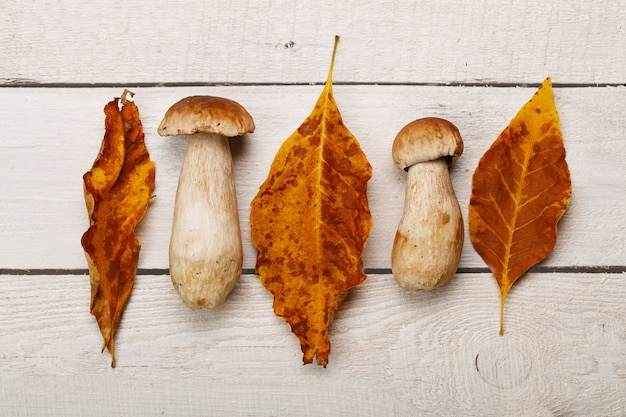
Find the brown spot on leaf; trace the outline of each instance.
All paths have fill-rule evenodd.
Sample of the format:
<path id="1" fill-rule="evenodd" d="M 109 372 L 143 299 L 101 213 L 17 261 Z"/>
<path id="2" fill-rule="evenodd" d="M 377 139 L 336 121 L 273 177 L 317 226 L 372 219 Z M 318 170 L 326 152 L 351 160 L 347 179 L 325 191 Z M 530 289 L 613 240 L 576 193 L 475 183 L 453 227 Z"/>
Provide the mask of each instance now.
<path id="1" fill-rule="evenodd" d="M 144 141 L 144 136 L 138 109 L 132 101 L 123 100 L 121 111 L 118 106 L 118 98 L 105 105 L 105 133 L 100 151 L 90 171 L 83 175 L 85 198 L 91 227 L 82 236 L 81 243 L 87 257 L 91 284 L 90 312 L 95 316 L 106 346 L 112 356 L 112 366 L 115 367 L 114 339 L 122 313 L 133 286 L 140 248 L 134 229 L 146 212 L 155 184 L 155 164 L 150 160 Z"/>
<path id="2" fill-rule="evenodd" d="M 257 251 L 257 271 L 263 284 L 274 296 L 274 312 L 290 324 L 301 345 L 304 363 L 311 363 L 314 357 L 319 365 L 326 366 L 330 352 L 330 342 L 327 329 L 348 290 L 364 281 L 365 277 L 360 259 L 372 225 L 365 186 L 371 177 L 371 168 L 355 137 L 350 133 L 343 123 L 332 94 L 330 72 L 326 84 L 309 117 L 282 145 L 271 166 L 268 177 L 251 203 L 251 236 Z M 265 240 L 270 228 L 274 233 L 272 243 Z M 279 192 L 280 184 L 291 184 Z M 280 200 L 281 210 L 267 209 L 277 206 Z M 295 156 L 291 160 L 286 155 Z M 268 180 L 275 176 L 276 181 Z"/>

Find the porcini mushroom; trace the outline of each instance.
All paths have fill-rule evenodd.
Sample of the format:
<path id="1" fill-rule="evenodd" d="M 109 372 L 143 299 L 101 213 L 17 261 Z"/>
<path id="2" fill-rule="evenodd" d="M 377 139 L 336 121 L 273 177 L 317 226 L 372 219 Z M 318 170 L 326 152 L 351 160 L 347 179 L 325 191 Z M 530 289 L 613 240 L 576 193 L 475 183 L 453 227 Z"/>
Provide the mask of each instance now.
<path id="1" fill-rule="evenodd" d="M 397 134 L 392 147 L 392 155 L 395 166 L 408 172 L 404 209 L 395 237 L 392 252 L 392 272 L 398 285 L 406 290 L 433 289 L 447 283 L 455 273 L 459 265 L 464 236 L 464 226 L 461 210 L 449 176 L 448 167 L 463 152 L 463 143 L 458 129 L 450 122 L 443 119 L 430 117 L 416 120 L 408 124 Z"/>
<path id="2" fill-rule="evenodd" d="M 160 136 L 188 135 L 188 142 L 177 188 L 169 252 L 169 268 L 173 284 L 183 302 L 192 309 L 220 307 L 240 277 L 243 259 L 242 241 L 239 221 L 232 159 L 228 138 L 254 132 L 255 126 L 252 118 L 242 106 L 235 102 L 224 98 L 208 96 L 193 96 L 182 99 L 169 108 L 158 128 Z"/>

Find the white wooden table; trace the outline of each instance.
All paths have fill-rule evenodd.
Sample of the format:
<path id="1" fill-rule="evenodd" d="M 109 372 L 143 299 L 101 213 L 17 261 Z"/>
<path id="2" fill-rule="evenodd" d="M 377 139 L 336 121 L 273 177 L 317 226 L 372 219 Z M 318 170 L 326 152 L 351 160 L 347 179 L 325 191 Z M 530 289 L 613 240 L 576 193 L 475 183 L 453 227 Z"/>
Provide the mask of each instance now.
<path id="1" fill-rule="evenodd" d="M 626 216 L 626 0 L 561 1 L 311 1 L 95 2 L 45 0 L 37 3 L 4 1 L 0 10 L 0 416 L 410 416 L 626 416 Z M 466 217 L 471 178 L 479 158 L 546 76 L 552 77 L 573 184 L 572 203 L 559 225 L 559 241 L 553 253 L 515 285 L 507 300 L 504 337 L 498 335 L 499 293 L 494 279 L 467 239 L 459 271 L 449 285 L 432 292 L 406 292 L 397 287 L 390 272 L 390 250 L 404 199 L 405 175 L 394 169 L 389 149 L 396 134 L 406 123 L 423 116 L 440 116 L 457 124 L 465 140 L 465 153 L 451 169 L 453 182 Z M 374 169 L 367 191 L 375 223 L 364 257 L 367 281 L 349 294 L 331 328 L 332 351 L 328 368 L 302 364 L 298 340 L 272 310 L 272 299 L 254 273 L 255 253 L 249 235 L 249 206 L 278 148 L 309 114 L 326 78 L 335 33 L 341 36 L 334 73 L 335 95 L 345 123 L 358 138 Z M 219 95 L 239 101 L 254 116 L 257 132 L 232 143 L 244 244 L 244 275 L 221 309 L 192 312 L 178 299 L 168 276 L 167 252 L 176 185 L 186 140 L 160 138 L 155 130 L 168 106 L 191 94 Z M 142 246 L 138 275 L 116 338 L 117 368 L 112 369 L 94 318 L 89 313 L 89 281 L 79 237 L 89 227 L 82 192 L 82 174 L 90 168 L 103 137 L 103 106 L 127 87 L 135 92 L 151 157 L 157 165 L 156 197 L 137 230 Z"/>

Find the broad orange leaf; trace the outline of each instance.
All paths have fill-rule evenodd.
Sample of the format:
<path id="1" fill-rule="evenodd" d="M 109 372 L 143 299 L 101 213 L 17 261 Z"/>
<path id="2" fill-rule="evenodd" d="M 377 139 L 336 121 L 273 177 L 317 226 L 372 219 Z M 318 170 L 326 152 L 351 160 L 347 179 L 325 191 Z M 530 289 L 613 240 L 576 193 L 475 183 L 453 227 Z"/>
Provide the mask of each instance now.
<path id="1" fill-rule="evenodd" d="M 132 102 L 125 100 L 126 91 L 122 98 L 123 106 L 120 112 L 117 98 L 105 105 L 105 134 L 100 151 L 90 171 L 83 176 L 85 198 L 91 226 L 83 235 L 81 241 L 89 266 L 91 289 L 90 313 L 95 316 L 104 340 L 104 345 L 112 355 L 111 367 L 115 367 L 114 339 L 123 309 L 132 289 L 141 245 L 134 233 L 134 229 L 145 213 L 155 186 L 155 169 L 144 143 L 144 136 L 137 106 Z"/>
<path id="2" fill-rule="evenodd" d="M 504 302 L 511 287 L 528 269 L 543 260 L 554 248 L 557 238 L 557 224 L 568 206 L 571 195 L 571 183 L 560 126 L 559 118 L 555 105 L 550 78 L 543 82 L 530 101 L 526 103 L 481 159 L 473 175 L 472 190 L 469 207 L 469 231 L 473 246 L 492 271 L 500 288 L 501 302 L 500 334 L 503 333 Z"/>
<path id="3" fill-rule="evenodd" d="M 366 192 L 367 184 L 372 175 L 371 167 L 357 140 L 344 125 L 332 93 L 332 71 L 338 38 L 336 38 L 329 74 L 324 88 L 312 112 L 299 128 L 282 144 L 271 166 L 268 177 L 251 203 L 251 236 L 258 252 L 256 267 L 262 283 L 274 296 L 273 310 L 291 325 L 292 330 L 300 340 L 304 364 L 311 363 L 315 356 L 318 365 L 327 366 L 330 349 L 328 330 L 336 311 L 350 288 L 360 285 L 365 279 L 361 258 L 372 224 Z"/>

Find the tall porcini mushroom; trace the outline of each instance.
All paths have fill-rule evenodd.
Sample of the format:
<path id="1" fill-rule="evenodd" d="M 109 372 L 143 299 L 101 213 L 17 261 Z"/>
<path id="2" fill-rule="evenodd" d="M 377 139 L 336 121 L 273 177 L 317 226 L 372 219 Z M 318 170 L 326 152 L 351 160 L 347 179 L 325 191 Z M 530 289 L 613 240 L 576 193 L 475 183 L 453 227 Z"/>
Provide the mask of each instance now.
<path id="1" fill-rule="evenodd" d="M 397 134 L 392 147 L 392 156 L 396 167 L 408 172 L 404 209 L 396 234 L 392 251 L 392 272 L 398 285 L 406 290 L 432 289 L 447 283 L 457 270 L 462 250 L 464 235 L 464 226 L 461 210 L 449 176 L 448 167 L 463 152 L 463 143 L 458 129 L 449 121 L 438 118 L 422 118 L 409 123 Z"/>
<path id="2" fill-rule="evenodd" d="M 232 158 L 227 138 L 254 132 L 255 126 L 252 118 L 242 106 L 235 102 L 224 98 L 208 96 L 192 96 L 181 100 L 170 107 L 158 128 L 160 136 L 188 135 L 188 144 L 178 183 L 169 251 L 169 265 L 172 282 L 183 302 L 192 309 L 220 307 L 240 277 L 243 259 L 242 241 L 238 213 Z"/>

